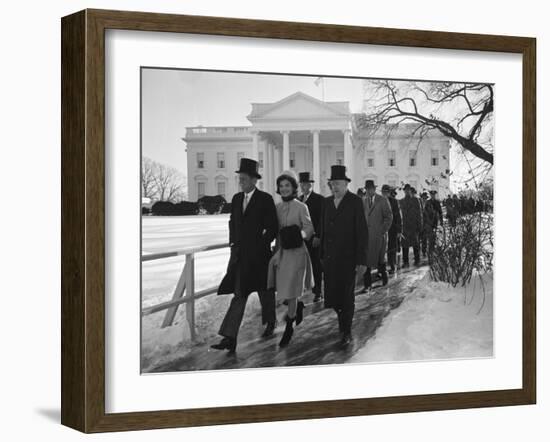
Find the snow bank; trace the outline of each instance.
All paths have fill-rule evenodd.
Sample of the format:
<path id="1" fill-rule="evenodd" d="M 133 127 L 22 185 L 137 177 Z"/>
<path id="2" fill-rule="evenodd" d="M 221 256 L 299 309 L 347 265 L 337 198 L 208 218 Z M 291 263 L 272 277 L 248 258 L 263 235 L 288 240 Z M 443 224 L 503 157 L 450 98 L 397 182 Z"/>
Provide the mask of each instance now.
<path id="1" fill-rule="evenodd" d="M 493 357 L 493 284 L 492 273 L 481 277 L 473 277 L 471 283 L 464 287 L 451 288 L 448 284 L 427 279 L 426 283 L 406 297 L 401 306 L 388 315 L 372 339 L 349 362 L 373 362 L 485 357 Z"/>

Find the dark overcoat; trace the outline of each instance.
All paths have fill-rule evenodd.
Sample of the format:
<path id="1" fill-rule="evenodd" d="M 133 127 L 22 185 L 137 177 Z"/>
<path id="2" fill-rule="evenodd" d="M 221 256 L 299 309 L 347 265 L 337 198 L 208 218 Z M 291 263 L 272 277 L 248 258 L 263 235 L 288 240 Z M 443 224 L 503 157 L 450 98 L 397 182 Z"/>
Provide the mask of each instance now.
<path id="1" fill-rule="evenodd" d="M 415 246 L 418 240 L 418 236 L 421 232 L 423 227 L 423 219 L 422 206 L 419 198 L 406 196 L 399 201 L 403 220 L 403 246 Z"/>
<path id="2" fill-rule="evenodd" d="M 334 204 L 334 196 L 325 199 L 321 229 L 321 258 L 324 274 L 324 305 L 328 308 L 342 308 L 349 303 L 349 298 L 355 297 L 355 269 L 357 265 L 366 265 L 366 251 L 368 236 L 367 226 L 361 198 L 349 191 L 344 195 L 337 209 Z"/>
<path id="3" fill-rule="evenodd" d="M 392 223 L 388 232 L 388 251 L 395 251 L 398 247 L 398 235 L 402 233 L 402 216 L 398 201 L 393 197 L 389 196 L 388 199 L 392 212 Z"/>
<path id="4" fill-rule="evenodd" d="M 321 195 L 312 191 L 305 203 L 307 205 L 315 233 L 314 236 L 320 237 L 321 224 L 323 212 L 323 209 L 325 198 Z M 304 196 L 302 195 L 299 200 L 303 202 Z"/>
<path id="5" fill-rule="evenodd" d="M 227 271 L 218 289 L 218 294 L 227 294 L 234 293 L 237 271 L 241 274 L 241 290 L 244 295 L 254 292 L 266 290 L 267 284 L 268 265 L 271 257 L 271 244 L 278 232 L 278 222 L 275 204 L 271 195 L 256 188 L 243 214 L 242 207 L 245 193 L 241 192 L 234 195 L 231 204 L 231 212 L 229 222 L 229 241 L 231 245 L 231 253 Z"/>
<path id="6" fill-rule="evenodd" d="M 395 198 L 390 196 L 388 199 L 392 212 L 392 223 L 388 232 L 389 235 L 392 236 L 402 233 L 403 226 L 402 223 L 402 216 L 400 207 L 398 202 Z"/>

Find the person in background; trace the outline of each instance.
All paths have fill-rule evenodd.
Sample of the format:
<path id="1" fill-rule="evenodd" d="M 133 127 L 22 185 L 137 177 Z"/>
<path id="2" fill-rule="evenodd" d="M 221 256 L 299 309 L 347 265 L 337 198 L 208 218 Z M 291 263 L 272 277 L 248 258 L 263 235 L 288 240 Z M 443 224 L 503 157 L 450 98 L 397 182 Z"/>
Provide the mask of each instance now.
<path id="1" fill-rule="evenodd" d="M 397 264 L 397 253 L 399 249 L 400 238 L 402 233 L 402 216 L 398 201 L 395 198 L 397 194 L 393 188 L 386 184 L 382 185 L 382 195 L 388 199 L 392 212 L 392 223 L 388 232 L 388 238 L 387 259 L 389 267 L 389 274 L 395 274 Z"/>
<path id="2" fill-rule="evenodd" d="M 430 193 L 430 200 L 433 205 L 437 215 L 438 223 L 439 224 L 443 225 L 443 215 L 442 206 L 440 201 L 438 197 L 438 193 L 436 190 L 432 190 L 428 193 Z"/>
<path id="3" fill-rule="evenodd" d="M 426 218 L 431 218 L 431 208 L 428 202 L 428 194 L 425 190 L 420 194 L 420 199 L 423 217 L 423 227 L 420 234 L 421 252 L 423 258 L 427 256 L 428 241 L 431 236 L 432 226 L 430 225 L 432 220 Z"/>
<path id="4" fill-rule="evenodd" d="M 413 196 L 412 188 L 408 183 L 404 187 L 405 197 L 400 200 L 399 203 L 401 209 L 403 225 L 402 242 L 403 264 L 404 268 L 409 267 L 409 250 L 412 246 L 414 255 L 414 264 L 419 266 L 420 262 L 419 235 L 422 230 L 422 212 L 420 200 Z"/>
<path id="5" fill-rule="evenodd" d="M 298 184 L 294 171 L 285 171 L 276 179 L 277 193 L 281 195 L 282 201 L 276 205 L 278 221 L 280 229 L 276 244 L 276 251 L 269 264 L 267 288 L 276 292 L 276 300 L 281 301 L 286 301 L 287 311 L 285 318 L 286 326 L 282 337 L 279 343 L 279 347 L 285 347 L 289 344 L 294 332 L 294 322 L 298 325 L 302 322 L 304 305 L 299 299 L 304 292 L 304 288 L 311 289 L 313 280 L 311 260 L 304 241 L 308 241 L 313 236 L 314 230 L 307 205 L 297 200 Z"/>
<path id="6" fill-rule="evenodd" d="M 314 298 L 312 302 L 317 302 L 321 299 L 322 279 L 322 269 L 320 261 L 320 238 L 321 236 L 320 229 L 324 203 L 324 197 L 313 191 L 312 185 L 315 181 L 310 178 L 310 172 L 301 172 L 299 175 L 299 183 L 302 194 L 299 200 L 307 205 L 314 229 L 314 235 L 306 243 L 307 249 L 310 255 L 315 283 L 313 289 Z"/>
<path id="7" fill-rule="evenodd" d="M 376 193 L 376 186 L 373 180 L 366 180 L 365 185 L 365 195 L 362 199 L 363 203 L 368 232 L 367 249 L 367 267 L 363 277 L 364 287 L 365 292 L 371 287 L 372 281 L 372 277 L 371 273 L 373 267 L 377 268 L 381 278 L 383 287 L 388 284 L 388 276 L 385 259 L 387 244 L 388 241 L 387 234 L 392 224 L 393 215 L 389 201 L 383 196 Z"/>
<path id="8" fill-rule="evenodd" d="M 352 324 L 355 307 L 355 282 L 357 273 L 361 274 L 365 271 L 368 231 L 361 198 L 349 191 L 348 187 L 350 180 L 346 175 L 346 167 L 341 165 L 332 165 L 331 170 L 331 175 L 329 179 L 332 196 L 325 199 L 321 230 L 321 259 L 324 275 L 324 308 L 333 308 L 337 314 L 339 329 L 342 335 L 341 344 L 344 348 L 352 342 Z"/>
<path id="9" fill-rule="evenodd" d="M 228 350 L 230 354 L 236 353 L 237 337 L 244 313 L 248 296 L 255 291 L 259 294 L 262 311 L 262 321 L 266 326 L 264 337 L 272 334 L 276 323 L 275 300 L 273 292 L 267 290 L 267 280 L 268 266 L 271 256 L 271 244 L 278 232 L 278 222 L 275 204 L 271 195 L 258 189 L 257 182 L 261 177 L 258 171 L 258 164 L 254 159 L 242 158 L 238 172 L 241 192 L 236 193 L 232 199 L 229 223 L 229 240 L 231 251 L 227 271 L 218 289 L 218 295 L 234 294 L 218 333 L 223 337 L 219 343 L 211 345 L 211 349 Z"/>

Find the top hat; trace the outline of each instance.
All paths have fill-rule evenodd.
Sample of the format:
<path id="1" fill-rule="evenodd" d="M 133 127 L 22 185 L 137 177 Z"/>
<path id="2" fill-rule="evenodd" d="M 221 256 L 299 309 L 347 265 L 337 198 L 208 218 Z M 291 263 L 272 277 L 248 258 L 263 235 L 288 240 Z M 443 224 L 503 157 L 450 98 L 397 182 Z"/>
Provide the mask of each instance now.
<path id="1" fill-rule="evenodd" d="M 421 197 L 424 198 L 428 198 L 428 193 L 424 191 L 424 192 L 421 193 Z"/>
<path id="2" fill-rule="evenodd" d="M 329 181 L 336 180 L 345 180 L 351 183 L 351 179 L 346 176 L 346 167 L 342 165 L 332 165 L 331 168 L 331 175 L 329 179 Z"/>
<path id="3" fill-rule="evenodd" d="M 299 175 L 299 182 L 302 183 L 314 183 L 314 180 L 310 179 L 310 172 L 300 172 Z"/>
<path id="4" fill-rule="evenodd" d="M 412 190 L 412 186 L 411 188 L 410 183 L 409 185 L 408 183 L 404 185 L 403 190 Z"/>
<path id="5" fill-rule="evenodd" d="M 382 192 L 391 192 L 393 190 L 392 187 L 387 184 L 384 184 L 381 189 Z"/>
<path id="6" fill-rule="evenodd" d="M 376 186 L 373 180 L 366 180 L 365 183 L 365 189 L 370 188 L 376 188 Z"/>
<path id="7" fill-rule="evenodd" d="M 261 179 L 261 176 L 258 172 L 259 166 L 258 162 L 252 159 L 246 158 L 241 158 L 239 170 L 235 171 L 237 173 L 244 173 L 256 178 Z"/>

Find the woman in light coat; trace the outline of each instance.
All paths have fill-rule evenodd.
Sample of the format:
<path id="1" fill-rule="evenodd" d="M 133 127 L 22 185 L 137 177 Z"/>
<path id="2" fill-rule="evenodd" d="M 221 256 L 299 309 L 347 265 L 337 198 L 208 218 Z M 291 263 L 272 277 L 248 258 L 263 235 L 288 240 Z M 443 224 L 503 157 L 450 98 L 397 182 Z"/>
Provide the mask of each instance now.
<path id="1" fill-rule="evenodd" d="M 307 205 L 297 200 L 298 181 L 294 173 L 290 171 L 281 174 L 277 179 L 277 192 L 282 196 L 282 201 L 276 207 L 280 230 L 277 238 L 276 251 L 270 261 L 268 269 L 268 283 L 267 287 L 275 290 L 277 300 L 285 300 L 288 306 L 288 310 L 285 318 L 286 324 L 285 331 L 279 345 L 284 348 L 289 343 L 293 333 L 293 322 L 297 325 L 302 321 L 304 304 L 298 300 L 302 295 L 305 288 L 311 288 L 313 284 L 312 277 L 312 264 L 304 241 L 310 239 L 314 233 L 314 230 Z"/>

